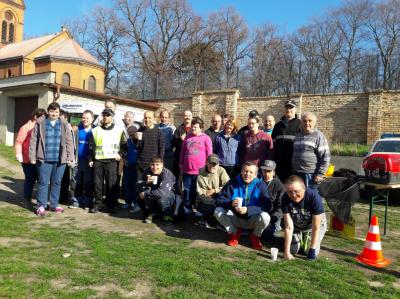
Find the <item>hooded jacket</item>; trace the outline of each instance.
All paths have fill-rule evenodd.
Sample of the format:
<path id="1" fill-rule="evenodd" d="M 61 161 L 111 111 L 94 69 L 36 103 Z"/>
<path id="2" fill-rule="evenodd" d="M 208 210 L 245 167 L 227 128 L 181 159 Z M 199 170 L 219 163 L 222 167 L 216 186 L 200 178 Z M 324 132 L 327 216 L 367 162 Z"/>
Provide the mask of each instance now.
<path id="1" fill-rule="evenodd" d="M 216 199 L 216 207 L 222 207 L 226 210 L 232 210 L 239 217 L 244 218 L 248 218 L 255 215 L 259 214 L 262 212 L 269 212 L 271 209 L 271 203 L 269 198 L 267 186 L 260 180 L 256 178 L 249 184 L 245 183 L 240 175 L 235 178 L 230 180 L 224 187 L 218 195 Z M 244 198 L 243 199 L 242 207 L 247 207 L 247 212 L 245 215 L 237 214 L 232 206 L 232 201 L 238 197 Z"/>

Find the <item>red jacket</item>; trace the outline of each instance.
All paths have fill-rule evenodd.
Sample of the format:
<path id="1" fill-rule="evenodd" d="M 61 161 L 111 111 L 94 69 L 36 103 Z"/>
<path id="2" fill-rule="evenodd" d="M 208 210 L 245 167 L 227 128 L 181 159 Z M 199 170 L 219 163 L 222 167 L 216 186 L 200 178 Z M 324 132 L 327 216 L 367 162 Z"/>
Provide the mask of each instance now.
<path id="1" fill-rule="evenodd" d="M 30 163 L 29 156 L 29 147 L 32 131 L 35 125 L 36 121 L 29 120 L 29 121 L 22 126 L 19 131 L 15 142 L 15 146 L 16 156 L 21 155 L 23 160 L 22 163 Z"/>

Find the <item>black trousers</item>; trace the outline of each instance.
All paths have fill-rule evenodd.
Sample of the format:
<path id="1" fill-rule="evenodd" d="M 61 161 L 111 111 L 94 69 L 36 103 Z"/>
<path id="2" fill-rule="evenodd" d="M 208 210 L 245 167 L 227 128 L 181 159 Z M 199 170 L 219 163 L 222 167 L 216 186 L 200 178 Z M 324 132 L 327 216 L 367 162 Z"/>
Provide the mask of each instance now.
<path id="1" fill-rule="evenodd" d="M 118 196 L 118 162 L 115 160 L 94 160 L 94 194 L 95 204 L 99 204 L 102 200 L 103 196 L 103 185 L 105 181 L 105 196 L 106 198 L 104 203 L 108 209 L 116 207 Z M 89 207 L 93 207 L 92 203 Z"/>

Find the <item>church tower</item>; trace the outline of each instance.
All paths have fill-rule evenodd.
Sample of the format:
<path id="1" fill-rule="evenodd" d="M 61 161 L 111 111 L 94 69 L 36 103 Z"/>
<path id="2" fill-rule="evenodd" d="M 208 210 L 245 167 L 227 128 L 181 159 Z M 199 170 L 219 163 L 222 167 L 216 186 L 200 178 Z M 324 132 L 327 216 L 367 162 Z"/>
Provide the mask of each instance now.
<path id="1" fill-rule="evenodd" d="M 24 0 L 0 0 L 0 37 L 1 35 L 0 43 L 0 47 L 11 43 L 23 41 L 24 17 L 25 5 Z"/>

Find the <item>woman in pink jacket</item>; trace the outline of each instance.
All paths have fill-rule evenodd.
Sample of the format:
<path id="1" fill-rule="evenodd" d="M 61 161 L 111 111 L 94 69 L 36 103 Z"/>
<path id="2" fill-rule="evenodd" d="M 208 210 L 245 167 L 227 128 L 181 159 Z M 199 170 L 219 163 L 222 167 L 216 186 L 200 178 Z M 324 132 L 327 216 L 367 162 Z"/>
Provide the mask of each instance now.
<path id="1" fill-rule="evenodd" d="M 185 207 L 185 212 L 189 214 L 192 210 L 192 206 L 196 197 L 196 187 L 197 177 L 199 173 L 199 169 L 205 166 L 207 157 L 212 154 L 212 142 L 209 136 L 203 133 L 204 123 L 202 119 L 198 117 L 193 117 L 191 124 L 191 130 L 189 134 L 185 139 L 183 143 L 180 155 L 180 164 L 181 172 L 183 175 L 183 185 L 184 189 L 183 194 L 183 200 Z"/>
<path id="2" fill-rule="evenodd" d="M 25 204 L 26 208 L 32 210 L 33 208 L 31 201 L 33 189 L 38 177 L 36 165 L 30 163 L 29 156 L 29 147 L 32 131 L 36 123 L 36 119 L 47 113 L 44 109 L 36 108 L 32 113 L 31 119 L 21 127 L 19 131 L 15 142 L 15 146 L 16 158 L 21 164 L 25 176 L 24 187 L 24 196 Z"/>

